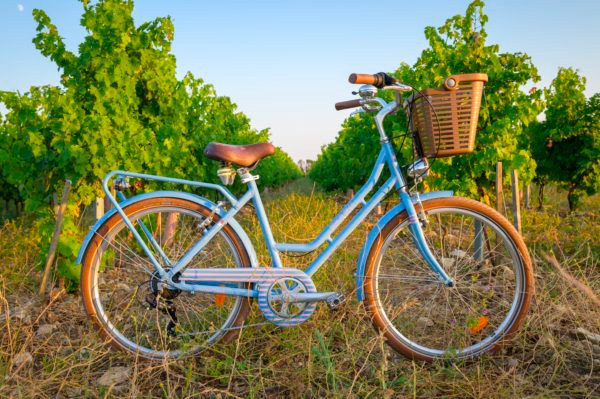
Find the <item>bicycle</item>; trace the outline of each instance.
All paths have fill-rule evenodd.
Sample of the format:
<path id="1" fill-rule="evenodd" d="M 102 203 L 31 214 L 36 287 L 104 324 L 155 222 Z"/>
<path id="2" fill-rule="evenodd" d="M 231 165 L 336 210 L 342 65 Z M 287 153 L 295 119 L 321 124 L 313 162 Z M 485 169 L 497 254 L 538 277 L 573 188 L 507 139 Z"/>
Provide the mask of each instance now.
<path id="1" fill-rule="evenodd" d="M 391 347 L 412 360 L 470 359 L 494 349 L 514 334 L 525 318 L 533 290 L 532 264 L 522 237 L 502 215 L 480 202 L 454 196 L 449 190 L 411 195 L 392 146 L 384 130 L 383 120 L 403 108 L 409 117 L 414 148 L 419 157 L 406 172 L 418 181 L 430 170 L 427 159 L 472 151 L 472 141 L 463 139 L 465 128 L 474 136 L 481 95 L 473 87 L 488 80 L 486 74 L 454 75 L 445 80 L 443 88 L 426 90 L 403 100 L 402 94 L 413 89 L 383 73 L 372 75 L 351 74 L 350 83 L 364 84 L 358 91 L 361 98 L 336 104 L 336 110 L 361 107 L 360 112 L 377 112 L 374 119 L 383 145 L 367 182 L 312 242 L 306 244 L 276 243 L 252 171 L 260 160 L 276 150 L 270 143 L 236 146 L 210 142 L 204 155 L 223 164 L 218 172 L 222 185 L 122 171 L 110 171 L 103 180 L 103 188 L 114 207 L 92 227 L 81 247 L 77 261 L 82 266 L 81 285 L 84 308 L 103 334 L 117 347 L 144 358 L 155 359 L 174 358 L 198 352 L 220 340 L 232 340 L 244 326 L 253 298 L 267 321 L 281 327 L 298 326 L 311 317 L 320 301 L 335 309 L 344 299 L 343 293 L 318 291 L 311 277 L 350 234 L 394 188 L 400 201 L 373 226 L 361 251 L 355 276 L 358 300 L 364 301 L 373 323 Z M 217 190 L 225 199 L 216 203 L 190 193 L 178 191 L 155 191 L 126 199 L 123 193 L 132 178 L 153 180 Z M 272 262 L 272 267 L 261 266 L 247 234 L 233 217 L 252 199 Z M 308 253 L 327 243 L 326 247 L 306 269 L 284 268 L 279 253 Z M 238 174 L 248 189 L 239 200 L 223 185 L 231 185 Z M 368 200 L 364 200 L 374 189 L 386 165 L 391 175 Z M 395 100 L 388 103 L 377 96 L 379 90 L 395 92 Z M 362 204 L 335 238 L 331 234 Z M 444 125 L 459 127 L 447 130 L 456 144 L 448 144 Z M 113 186 L 121 203 L 111 193 L 108 183 L 114 176 Z M 460 122 L 469 109 L 470 126 Z M 430 139 L 437 132 L 439 141 Z M 439 124 L 433 126 L 432 114 Z"/>

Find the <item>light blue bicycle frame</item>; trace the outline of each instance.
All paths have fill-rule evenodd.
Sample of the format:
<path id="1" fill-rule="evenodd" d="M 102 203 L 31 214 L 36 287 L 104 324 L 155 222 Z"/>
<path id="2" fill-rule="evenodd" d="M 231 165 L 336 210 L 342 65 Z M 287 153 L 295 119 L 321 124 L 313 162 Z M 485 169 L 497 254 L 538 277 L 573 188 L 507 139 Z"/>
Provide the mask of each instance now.
<path id="1" fill-rule="evenodd" d="M 395 186 L 399 194 L 400 200 L 407 213 L 409 222 L 408 226 L 414 243 L 431 268 L 446 286 L 452 286 L 453 282 L 440 265 L 428 247 L 412 200 L 406 189 L 406 184 L 399 167 L 393 148 L 382 129 L 382 117 L 376 120 L 382 139 L 382 147 L 369 179 L 365 184 L 313 241 L 307 244 L 276 243 L 254 178 L 247 182 L 248 190 L 239 200 L 221 185 L 122 171 L 113 171 L 106 175 L 103 181 L 103 187 L 108 197 L 148 257 L 158 274 L 172 287 L 185 291 L 232 295 L 237 296 L 255 297 L 259 294 L 255 289 L 237 288 L 216 282 L 212 283 L 193 284 L 173 281 L 173 276 L 182 271 L 202 249 L 226 224 L 230 222 L 243 206 L 252 199 L 272 261 L 272 267 L 282 267 L 279 252 L 306 252 L 315 250 L 327 241 L 328 245 L 304 272 L 311 277 L 326 261 L 341 244 Z M 165 270 L 134 226 L 108 188 L 108 182 L 113 176 L 130 177 L 181 184 L 218 190 L 230 202 L 231 208 L 220 217 L 188 251 L 174 265 L 167 257 L 143 223 L 138 221 L 143 233 L 169 270 Z M 387 165 L 391 175 L 366 202 L 365 197 L 373 191 L 385 166 Z M 333 233 L 359 205 L 363 205 L 336 237 L 331 237 Z M 389 103 L 386 115 L 395 104 Z"/>

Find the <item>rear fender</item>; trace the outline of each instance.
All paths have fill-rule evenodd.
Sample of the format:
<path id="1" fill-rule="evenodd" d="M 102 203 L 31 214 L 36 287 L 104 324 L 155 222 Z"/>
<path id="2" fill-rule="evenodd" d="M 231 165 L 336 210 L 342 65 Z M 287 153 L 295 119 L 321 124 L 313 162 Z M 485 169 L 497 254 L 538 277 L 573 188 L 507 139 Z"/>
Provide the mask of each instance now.
<path id="1" fill-rule="evenodd" d="M 155 191 L 157 192 L 145 193 L 132 197 L 118 204 L 123 208 L 136 202 L 147 199 L 161 197 L 184 199 L 206 207 L 211 210 L 215 208 L 216 204 L 207 199 L 190 193 L 175 191 Z M 235 219 L 231 219 L 228 224 L 235 232 L 241 240 L 248 253 L 252 267 L 258 267 L 258 262 L 255 250 L 247 234 Z M 93 226 L 86 236 L 79 251 L 76 263 L 81 264 L 83 256 L 90 242 L 98 228 L 103 224 L 103 222 L 116 213 L 116 209 L 113 207 L 100 219 Z M 216 214 L 222 217 L 226 212 L 222 208 L 218 208 Z"/>

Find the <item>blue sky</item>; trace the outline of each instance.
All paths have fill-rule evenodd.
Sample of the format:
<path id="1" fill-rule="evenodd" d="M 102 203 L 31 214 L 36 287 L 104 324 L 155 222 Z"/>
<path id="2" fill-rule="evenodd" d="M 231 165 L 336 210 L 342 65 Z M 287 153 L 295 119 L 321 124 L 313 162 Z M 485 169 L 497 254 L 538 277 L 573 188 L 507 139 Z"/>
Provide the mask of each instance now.
<path id="1" fill-rule="evenodd" d="M 379 1 L 375 3 L 360 1 L 230 1 L 136 0 L 134 15 L 137 24 L 169 14 L 176 25 L 173 52 L 177 58 L 178 75 L 183 76 L 188 70 L 215 86 L 218 94 L 229 96 L 251 119 L 254 128 L 271 128 L 272 141 L 296 159 L 315 159 L 321 146 L 334 140 L 341 123 L 350 111 L 334 111 L 333 103 L 351 98 L 353 87 L 346 82 L 350 72 L 371 73 L 394 70 L 401 61 L 413 64 L 426 44 L 423 31 L 426 26 L 440 26 L 447 17 L 464 12 L 469 0 Z M 499 43 L 501 51 L 522 51 L 531 56 L 543 79 L 536 86 L 548 85 L 555 75 L 559 66 L 570 66 L 578 69 L 587 79 L 587 95 L 600 92 L 600 0 L 491 0 L 486 3 L 488 43 Z M 59 74 L 55 66 L 35 49 L 31 41 L 35 33 L 35 25 L 30 12 L 35 8 L 43 8 L 57 26 L 69 49 L 75 51 L 86 33 L 79 24 L 82 7 L 76 0 L 0 0 L 0 90 L 27 90 L 31 85 L 58 84 Z"/>

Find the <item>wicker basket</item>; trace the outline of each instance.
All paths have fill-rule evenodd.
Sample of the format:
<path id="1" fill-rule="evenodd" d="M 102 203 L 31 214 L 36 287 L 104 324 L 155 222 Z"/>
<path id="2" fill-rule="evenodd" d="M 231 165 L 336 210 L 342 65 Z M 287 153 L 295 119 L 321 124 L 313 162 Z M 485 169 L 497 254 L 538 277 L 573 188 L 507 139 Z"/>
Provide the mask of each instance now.
<path id="1" fill-rule="evenodd" d="M 473 151 L 483 88 L 488 79 L 487 75 L 482 73 L 452 75 L 445 80 L 443 88 L 423 90 L 423 95 L 427 97 L 428 101 L 420 95 L 415 95 L 412 106 L 413 126 L 417 130 L 423 155 L 430 158 L 439 158 L 468 153 Z"/>

